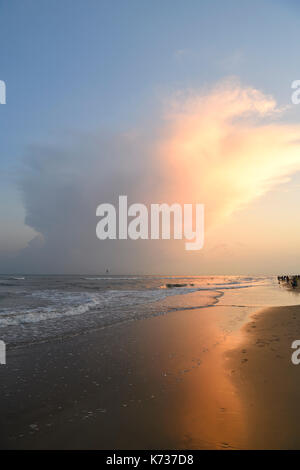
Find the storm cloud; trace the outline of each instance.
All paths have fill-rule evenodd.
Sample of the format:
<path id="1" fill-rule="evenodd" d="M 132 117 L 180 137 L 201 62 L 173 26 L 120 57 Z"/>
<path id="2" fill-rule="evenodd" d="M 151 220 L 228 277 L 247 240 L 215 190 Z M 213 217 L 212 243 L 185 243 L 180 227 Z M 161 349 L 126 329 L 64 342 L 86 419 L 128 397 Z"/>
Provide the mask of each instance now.
<path id="1" fill-rule="evenodd" d="M 148 273 L 170 272 L 177 267 L 179 271 L 194 265 L 191 256 L 185 252 L 181 241 L 111 240 L 98 240 L 96 236 L 96 209 L 99 204 L 107 202 L 117 205 L 119 195 L 128 195 L 128 203 L 205 203 L 207 231 L 234 212 L 243 209 L 300 170 L 300 125 L 283 124 L 279 120 L 282 112 L 277 107 L 274 99 L 250 87 L 244 87 L 235 81 L 227 81 L 208 91 L 177 94 L 172 100 L 168 100 L 164 111 L 149 128 L 138 128 L 128 133 L 69 134 L 52 145 L 33 145 L 27 152 L 20 178 L 20 188 L 26 213 L 25 223 L 36 231 L 37 235 L 24 249 L 9 260 L 10 269 L 26 272 L 79 273 L 103 273 L 107 267 L 113 273 Z M 206 267 L 210 263 L 206 256 Z M 209 236 L 206 241 L 209 247 Z"/>

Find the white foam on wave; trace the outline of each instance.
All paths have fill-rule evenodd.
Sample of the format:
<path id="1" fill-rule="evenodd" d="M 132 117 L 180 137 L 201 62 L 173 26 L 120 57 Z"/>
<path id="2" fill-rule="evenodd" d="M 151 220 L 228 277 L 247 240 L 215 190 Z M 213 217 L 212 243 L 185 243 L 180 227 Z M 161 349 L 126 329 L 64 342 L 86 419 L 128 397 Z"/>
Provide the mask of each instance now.
<path id="1" fill-rule="evenodd" d="M 122 313 L 122 309 L 137 306 L 151 302 L 159 301 L 172 294 L 164 292 L 158 289 L 149 290 L 142 291 L 118 290 L 110 290 L 99 293 L 83 292 L 69 292 L 50 290 L 38 291 L 31 293 L 31 297 L 37 298 L 43 301 L 48 301 L 50 305 L 34 308 L 19 308 L 16 312 L 16 308 L 7 308 L 1 310 L 0 317 L 0 328 L 16 325 L 39 322 L 58 318 L 82 315 L 92 310 L 96 310 L 99 318 L 101 318 L 101 313 L 109 314 L 110 310 L 119 311 Z"/>
<path id="2" fill-rule="evenodd" d="M 181 278 L 168 276 L 154 279 L 172 279 L 180 281 L 181 287 L 166 288 L 166 284 L 152 288 L 136 289 L 109 289 L 93 291 L 77 291 L 50 289 L 42 289 L 24 293 L 21 304 L 2 308 L 0 315 L 0 328 L 37 323 L 55 319 L 81 316 L 83 323 L 86 314 L 90 313 L 94 315 L 100 323 L 104 317 L 108 322 L 112 319 L 122 319 L 139 317 L 150 312 L 156 314 L 157 308 L 155 302 L 181 294 L 188 294 L 194 292 L 203 292 L 203 306 L 213 305 L 221 291 L 246 288 L 265 283 L 266 279 L 244 277 L 207 277 L 199 278 L 187 277 Z M 89 280 L 99 279 L 104 280 L 123 280 L 142 279 L 139 277 L 103 277 L 99 278 L 89 277 Z M 164 302 L 166 310 L 171 302 Z M 185 285 L 185 279 L 189 279 L 189 284 Z M 176 307 L 176 302 L 172 302 L 172 308 Z M 30 301 L 27 306 L 23 299 Z M 178 300 L 178 304 L 182 308 L 182 302 Z M 56 326 L 59 327 L 59 320 Z"/>

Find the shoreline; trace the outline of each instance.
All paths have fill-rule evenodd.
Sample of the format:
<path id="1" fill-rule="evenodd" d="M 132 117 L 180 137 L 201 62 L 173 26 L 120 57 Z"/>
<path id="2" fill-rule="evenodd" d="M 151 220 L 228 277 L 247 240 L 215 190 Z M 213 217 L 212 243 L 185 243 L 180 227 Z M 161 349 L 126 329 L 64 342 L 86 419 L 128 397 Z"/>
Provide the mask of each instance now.
<path id="1" fill-rule="evenodd" d="M 230 444 L 225 439 L 227 424 L 223 422 L 226 410 L 232 401 L 231 392 L 232 386 L 223 371 L 222 354 L 232 324 L 239 325 L 250 311 L 247 307 L 241 316 L 241 309 L 220 306 L 196 308 L 197 294 L 181 302 L 190 305 L 191 310 L 177 310 L 164 315 L 118 325 L 60 341 L 33 344 L 27 347 L 8 350 L 7 365 L 0 369 L 2 396 L 0 407 L 2 422 L 0 440 L 0 448 L 40 449 L 45 448 L 72 449 L 155 449 L 227 448 Z M 222 384 L 223 390 L 221 398 L 215 385 L 217 380 Z"/>
<path id="2" fill-rule="evenodd" d="M 300 420 L 296 398 L 300 392 L 300 370 L 290 362 L 292 335 L 300 335 L 300 306 L 264 308 L 217 303 L 211 306 L 197 307 L 197 293 L 181 295 L 183 309 L 136 321 L 126 322 L 60 340 L 33 344 L 8 350 L 6 366 L 0 368 L 2 395 L 0 406 L 1 420 L 0 449 L 230 449 L 267 448 L 300 448 L 300 441 L 297 437 Z M 232 300 L 232 293 L 227 298 Z"/>
<path id="3" fill-rule="evenodd" d="M 5 340 L 7 346 L 7 350 L 11 350 L 21 348 L 25 348 L 30 345 L 60 341 L 64 341 L 70 338 L 96 332 L 106 328 L 113 328 L 134 321 L 141 321 L 181 310 L 187 310 L 197 308 L 208 308 L 216 305 L 223 296 L 223 292 L 217 289 L 209 290 L 204 289 L 202 290 L 195 290 L 191 292 L 175 292 L 166 296 L 159 300 L 154 300 L 143 305 L 152 307 L 151 310 L 146 311 L 136 317 L 132 316 L 106 321 L 98 325 L 86 326 L 83 323 L 81 329 L 74 329 L 69 325 L 70 328 L 59 335 L 55 331 L 51 336 L 49 333 L 49 322 L 53 325 L 53 319 L 41 323 L 29 322 L 24 324 L 25 328 L 22 328 L 22 324 L 5 326 L 1 326 L 1 339 Z M 62 320 L 72 321 L 77 316 L 70 315 L 62 316 Z M 86 312 L 86 316 L 95 315 L 96 311 L 92 309 Z M 35 328 L 38 324 L 38 333 L 40 337 L 38 339 Z M 21 341 L 19 337 L 21 332 L 23 336 Z"/>

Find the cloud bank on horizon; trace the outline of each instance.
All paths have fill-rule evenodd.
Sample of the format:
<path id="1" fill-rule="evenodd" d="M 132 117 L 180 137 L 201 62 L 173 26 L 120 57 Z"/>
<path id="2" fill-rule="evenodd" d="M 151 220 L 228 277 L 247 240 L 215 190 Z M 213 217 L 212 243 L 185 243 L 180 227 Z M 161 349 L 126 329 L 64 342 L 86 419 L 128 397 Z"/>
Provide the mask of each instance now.
<path id="1" fill-rule="evenodd" d="M 1 263 L 8 271 L 47 272 L 101 272 L 108 266 L 114 273 L 149 272 L 199 272 L 191 255 L 185 252 L 180 241 L 165 241 L 97 240 L 95 230 L 97 220 L 95 214 L 97 205 L 104 202 L 116 204 L 120 194 L 127 194 L 130 203 L 139 202 L 148 204 L 157 202 L 204 203 L 206 207 L 206 246 L 210 246 L 210 230 L 237 211 L 243 209 L 278 185 L 285 182 L 300 169 L 300 125 L 284 123 L 280 120 L 284 111 L 277 108 L 275 100 L 255 88 L 242 86 L 237 80 L 230 79 L 203 91 L 176 94 L 166 105 L 163 113 L 157 115 L 153 128 L 139 129 L 135 133 L 68 136 L 68 142 L 44 147 L 32 146 L 25 159 L 26 170 L 22 172 L 20 182 L 26 214 L 26 223 L 37 232 L 37 236 L 22 250 L 8 259 L 2 259 Z M 205 249 L 195 257 L 198 263 L 202 256 L 205 261 L 201 268 L 203 272 L 211 270 Z"/>

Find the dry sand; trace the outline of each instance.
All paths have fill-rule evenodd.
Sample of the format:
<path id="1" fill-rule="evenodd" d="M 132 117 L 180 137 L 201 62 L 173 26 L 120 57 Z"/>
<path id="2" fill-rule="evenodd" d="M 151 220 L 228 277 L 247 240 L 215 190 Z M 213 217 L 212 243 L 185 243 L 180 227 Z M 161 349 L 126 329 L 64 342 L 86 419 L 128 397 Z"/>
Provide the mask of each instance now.
<path id="1" fill-rule="evenodd" d="M 249 322 L 242 329 L 242 336 L 240 346 L 226 353 L 229 368 L 236 388 L 242 401 L 247 429 L 247 447 L 253 448 L 276 449 L 300 449 L 300 408 L 299 404 L 300 390 L 300 366 L 294 365 L 291 361 L 291 356 L 294 350 L 290 348 L 293 341 L 300 338 L 300 306 L 291 306 L 289 307 L 275 307 L 262 310 L 252 315 Z"/>

